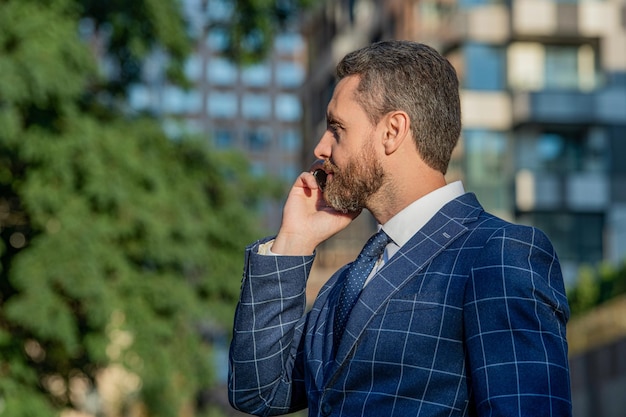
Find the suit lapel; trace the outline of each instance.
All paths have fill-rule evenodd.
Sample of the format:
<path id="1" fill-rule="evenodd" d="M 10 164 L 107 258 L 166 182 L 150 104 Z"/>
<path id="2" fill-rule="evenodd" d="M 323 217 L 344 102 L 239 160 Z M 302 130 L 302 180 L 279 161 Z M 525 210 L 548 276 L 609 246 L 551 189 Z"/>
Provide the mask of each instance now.
<path id="1" fill-rule="evenodd" d="M 441 210 L 396 253 L 363 290 L 349 317 L 344 335 L 337 352 L 336 359 L 338 363 L 342 363 L 347 357 L 374 314 L 403 286 L 421 272 L 429 262 L 468 230 L 464 224 L 477 218 L 482 209 L 478 202 L 473 194 L 466 194 L 449 203 Z"/>

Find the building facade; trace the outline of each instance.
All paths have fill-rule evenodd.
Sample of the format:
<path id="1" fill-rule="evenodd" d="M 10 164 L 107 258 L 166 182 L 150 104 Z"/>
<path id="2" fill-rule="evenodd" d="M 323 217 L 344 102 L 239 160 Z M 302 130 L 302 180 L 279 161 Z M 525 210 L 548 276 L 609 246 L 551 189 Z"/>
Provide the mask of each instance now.
<path id="1" fill-rule="evenodd" d="M 187 89 L 167 84 L 164 80 L 165 56 L 155 52 L 145 64 L 142 82 L 132 87 L 129 96 L 133 110 L 153 112 L 165 121 L 167 131 L 173 136 L 183 133 L 197 134 L 207 138 L 216 149 L 238 149 L 247 156 L 254 174 L 268 176 L 289 185 L 301 170 L 303 108 L 299 93 L 305 77 L 306 44 L 296 25 L 288 26 L 276 36 L 271 52 L 265 60 L 249 65 L 237 65 L 224 56 L 228 35 L 220 25 L 212 23 L 228 20 L 234 10 L 232 2 L 221 0 L 183 0 L 182 5 L 190 25 L 189 29 L 198 40 L 184 67 L 192 88 Z M 276 229 L 282 211 L 273 203 L 267 202 L 267 207 L 261 207 L 265 228 Z"/>
<path id="2" fill-rule="evenodd" d="M 548 234 L 557 248 L 568 283 L 572 282 L 581 264 L 595 265 L 602 261 L 618 262 L 626 256 L 625 211 L 626 176 L 617 156 L 626 152 L 626 4 L 619 0 L 567 2 L 540 0 L 521 0 L 499 3 L 459 2 L 457 27 L 462 28 L 462 40 L 456 50 L 461 67 L 464 119 L 464 165 L 465 181 L 490 208 L 517 221 L 538 226 Z"/>

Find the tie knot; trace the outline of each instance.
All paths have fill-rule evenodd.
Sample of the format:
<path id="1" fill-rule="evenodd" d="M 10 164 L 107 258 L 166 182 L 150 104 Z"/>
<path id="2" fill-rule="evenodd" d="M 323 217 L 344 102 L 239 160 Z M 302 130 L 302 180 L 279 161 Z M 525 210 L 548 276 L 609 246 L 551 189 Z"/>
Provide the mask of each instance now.
<path id="1" fill-rule="evenodd" d="M 370 238 L 363 248 L 361 252 L 360 256 L 364 257 L 373 258 L 377 258 L 381 256 L 384 250 L 387 245 L 391 240 L 387 234 L 381 229 L 381 230 Z"/>

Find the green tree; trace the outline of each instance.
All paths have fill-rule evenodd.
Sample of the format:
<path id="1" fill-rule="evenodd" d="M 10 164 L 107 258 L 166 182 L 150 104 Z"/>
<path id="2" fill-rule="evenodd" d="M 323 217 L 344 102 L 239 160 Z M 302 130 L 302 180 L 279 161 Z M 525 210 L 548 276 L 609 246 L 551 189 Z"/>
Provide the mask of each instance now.
<path id="1" fill-rule="evenodd" d="M 587 266 L 580 269 L 575 287 L 571 288 L 568 292 L 568 299 L 572 315 L 577 315 L 591 309 L 599 303 L 600 286 L 595 275 L 595 271 L 591 268 Z"/>
<path id="2" fill-rule="evenodd" d="M 588 266 L 582 268 L 579 272 L 578 278 L 574 286 L 568 290 L 568 298 L 571 310 L 573 315 L 580 315 L 613 298 L 626 294 L 626 260 L 616 265 L 603 263 L 594 268 Z"/>
<path id="3" fill-rule="evenodd" d="M 227 46 L 224 54 L 236 62 L 245 63 L 257 61 L 267 54 L 271 45 L 271 41 L 278 30 L 285 28 L 300 11 L 308 8 L 315 4 L 315 0 L 236 0 L 232 1 L 216 0 L 203 0 L 202 2 L 206 8 L 210 8 L 212 3 L 221 3 L 226 10 L 218 17 L 207 22 L 206 28 L 221 28 L 227 35 Z"/>
<path id="4" fill-rule="evenodd" d="M 175 417 L 211 379 L 210 345 L 202 341 L 202 330 L 228 324 L 239 289 L 243 246 L 257 235 L 254 217 L 250 211 L 265 194 L 261 181 L 247 175 L 247 162 L 235 154 L 218 154 L 200 140 L 169 141 L 156 120 L 124 114 L 125 87 L 136 79 L 141 61 L 152 48 L 160 47 L 171 57 L 171 82 L 182 82 L 180 67 L 190 47 L 185 26 L 175 0 L 100 1 L 92 0 L 0 0 L 0 415 L 11 417 L 42 417 L 58 415 L 61 409 L 73 408 L 101 414 L 98 382 L 113 370 L 121 371 L 129 390 L 150 416 Z M 90 41 L 99 41 L 106 32 L 105 52 L 117 70 L 114 77 L 101 78 Z M 92 23 L 94 38 L 80 38 L 80 26 Z"/>

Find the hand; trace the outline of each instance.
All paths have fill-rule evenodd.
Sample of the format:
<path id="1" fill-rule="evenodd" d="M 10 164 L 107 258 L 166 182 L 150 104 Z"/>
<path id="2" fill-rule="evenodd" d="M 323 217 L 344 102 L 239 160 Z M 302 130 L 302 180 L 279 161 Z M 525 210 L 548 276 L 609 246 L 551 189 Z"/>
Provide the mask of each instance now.
<path id="1" fill-rule="evenodd" d="M 311 255 L 317 246 L 321 243 L 348 226 L 360 213 L 340 213 L 328 206 L 312 172 L 316 169 L 321 168 L 323 161 L 318 160 L 311 167 L 309 172 L 303 172 L 295 182 L 290 191 L 283 210 L 282 224 L 271 249 L 273 253 L 284 255 Z"/>

